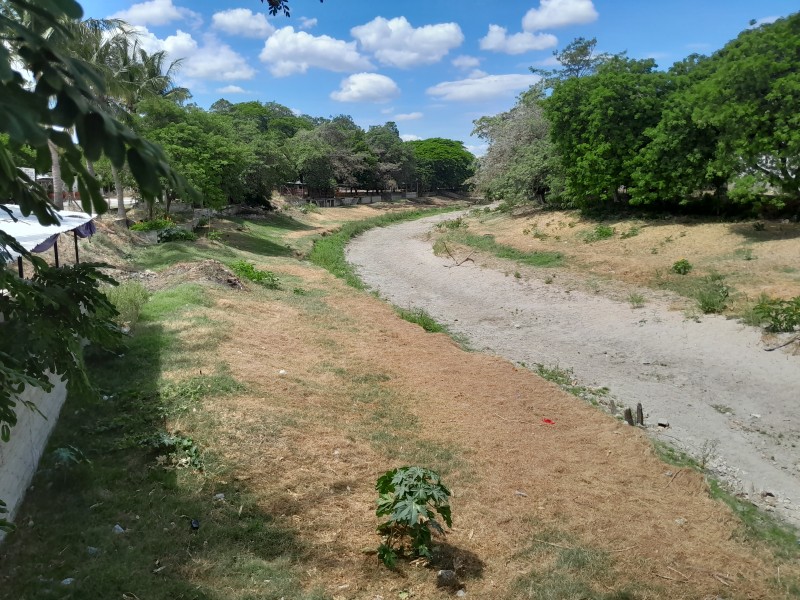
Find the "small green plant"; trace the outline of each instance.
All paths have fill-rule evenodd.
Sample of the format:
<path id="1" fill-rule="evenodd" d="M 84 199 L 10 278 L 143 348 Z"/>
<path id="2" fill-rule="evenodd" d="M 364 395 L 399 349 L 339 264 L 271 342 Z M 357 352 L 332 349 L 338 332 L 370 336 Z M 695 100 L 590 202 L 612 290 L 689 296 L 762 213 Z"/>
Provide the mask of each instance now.
<path id="1" fill-rule="evenodd" d="M 218 231 L 209 231 L 207 235 L 207 239 L 213 241 L 220 241 L 222 238 L 222 233 Z"/>
<path id="2" fill-rule="evenodd" d="M 592 230 L 584 233 L 580 236 L 585 243 L 591 243 L 610 238 L 614 236 L 616 232 L 614 228 L 606 225 L 599 224 Z"/>
<path id="3" fill-rule="evenodd" d="M 644 296 L 638 293 L 632 293 L 628 295 L 628 300 L 632 308 L 636 309 L 641 308 L 645 305 L 646 300 L 645 300 Z"/>
<path id="4" fill-rule="evenodd" d="M 543 241 L 549 238 L 549 234 L 548 234 L 537 229 L 534 229 L 531 233 L 531 235 L 535 238 Z"/>
<path id="5" fill-rule="evenodd" d="M 640 227 L 632 226 L 628 231 L 624 232 L 620 235 L 621 239 L 628 239 L 637 236 L 641 231 Z"/>
<path id="6" fill-rule="evenodd" d="M 760 232 L 765 230 L 766 228 L 765 224 L 762 222 L 756 222 L 754 223 L 753 224 L 753 229 L 756 231 Z"/>
<path id="7" fill-rule="evenodd" d="M 149 293 L 140 282 L 133 281 L 129 281 L 114 287 L 110 287 L 105 290 L 106 295 L 119 313 L 114 319 L 118 326 L 126 325 L 131 328 L 137 322 L 142 308 L 149 298 Z"/>
<path id="8" fill-rule="evenodd" d="M 264 271 L 256 269 L 253 264 L 243 260 L 233 262 L 230 266 L 234 273 L 241 278 L 245 278 L 259 284 L 271 289 L 278 289 L 280 282 L 278 277 L 271 271 Z"/>
<path id="9" fill-rule="evenodd" d="M 685 259 L 680 259 L 673 264 L 671 268 L 674 273 L 682 275 L 686 275 L 694 268 L 689 261 Z"/>
<path id="10" fill-rule="evenodd" d="M 143 444 L 157 453 L 156 461 L 160 465 L 166 467 L 183 468 L 190 467 L 202 471 L 204 467 L 202 452 L 192 438 L 177 433 L 159 432 L 147 439 Z"/>
<path id="11" fill-rule="evenodd" d="M 436 518 L 437 513 L 448 527 L 452 527 L 451 508 L 449 504 L 450 490 L 442 483 L 439 474 L 421 466 L 406 466 L 388 471 L 377 479 L 376 488 L 379 495 L 376 513 L 377 517 L 389 517 L 377 527 L 378 533 L 383 536 L 383 541 L 378 550 L 378 556 L 387 567 L 391 568 L 395 566 L 398 557 L 405 555 L 408 545 L 414 556 L 428 558 L 432 557 L 432 532 L 444 534 L 444 530 Z"/>
<path id="12" fill-rule="evenodd" d="M 315 202 L 309 202 L 299 207 L 300 212 L 303 214 L 315 213 L 319 213 L 320 209 Z"/>
<path id="13" fill-rule="evenodd" d="M 514 277 L 517 279 L 520 279 L 522 277 L 520 272 L 519 271 L 515 271 L 514 273 Z"/>
<path id="14" fill-rule="evenodd" d="M 740 248 L 735 251 L 736 255 L 741 257 L 744 261 L 751 261 L 757 258 L 753 253 L 752 249 L 748 248 Z"/>
<path id="15" fill-rule="evenodd" d="M 428 313 L 423 309 L 419 308 L 409 309 L 396 308 L 396 311 L 400 317 L 409 322 L 417 324 L 427 332 L 432 333 L 446 333 L 446 328 L 439 323 Z"/>
<path id="16" fill-rule="evenodd" d="M 713 274 L 703 278 L 701 286 L 697 291 L 695 296 L 700 310 L 705 314 L 717 314 L 723 312 L 727 305 L 727 300 L 730 295 L 730 288 L 724 281 L 724 276 L 717 274 Z"/>
<path id="17" fill-rule="evenodd" d="M 178 227 L 169 227 L 160 231 L 158 235 L 158 241 L 161 243 L 179 241 L 193 241 L 197 240 L 197 236 L 194 232 Z"/>
<path id="18" fill-rule="evenodd" d="M 174 223 L 170 219 L 164 218 L 158 218 L 150 220 L 141 221 L 130 226 L 130 230 L 135 231 L 158 231 L 173 227 Z"/>
<path id="19" fill-rule="evenodd" d="M 793 332 L 800 324 L 800 295 L 789 300 L 782 300 L 762 296 L 752 311 L 759 322 L 767 331 L 776 333 L 781 332 Z"/>

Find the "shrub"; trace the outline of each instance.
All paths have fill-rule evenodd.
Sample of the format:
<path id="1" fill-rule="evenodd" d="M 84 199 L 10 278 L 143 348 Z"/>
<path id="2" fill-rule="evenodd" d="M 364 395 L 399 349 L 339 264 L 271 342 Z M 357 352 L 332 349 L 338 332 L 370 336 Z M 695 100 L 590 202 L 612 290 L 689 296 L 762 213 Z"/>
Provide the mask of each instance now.
<path id="1" fill-rule="evenodd" d="M 170 220 L 165 218 L 157 218 L 152 220 L 142 221 L 134 224 L 130 226 L 130 229 L 134 231 L 158 231 L 173 227 L 174 223 Z"/>
<path id="2" fill-rule="evenodd" d="M 721 313 L 726 307 L 728 298 L 730 294 L 730 288 L 725 284 L 723 276 L 718 274 L 713 274 L 706 277 L 702 280 L 702 287 L 696 292 L 696 299 L 700 310 L 705 314 L 712 314 Z"/>
<path id="3" fill-rule="evenodd" d="M 753 309 L 754 314 L 767 331 L 774 332 L 791 332 L 800 326 L 800 295 L 789 300 L 782 300 L 762 296 L 760 300 Z"/>
<path id="4" fill-rule="evenodd" d="M 161 230 L 158 235 L 158 241 L 161 242 L 186 241 L 194 241 L 197 239 L 197 235 L 190 231 L 176 227 L 171 227 L 166 229 Z"/>
<path id="5" fill-rule="evenodd" d="M 686 275 L 694 268 L 689 261 L 685 259 L 681 259 L 673 264 L 671 268 L 674 273 L 682 275 Z"/>
<path id="6" fill-rule="evenodd" d="M 387 567 L 392 568 L 396 563 L 397 558 L 405 553 L 406 544 L 410 545 L 413 556 L 431 558 L 432 531 L 443 534 L 444 530 L 435 518 L 437 512 L 448 527 L 452 526 L 451 509 L 449 505 L 450 490 L 441 483 L 440 476 L 434 471 L 418 466 L 407 466 L 388 471 L 377 480 L 376 489 L 379 493 L 376 516 L 389 518 L 376 529 L 385 538 L 378 550 L 378 556 Z"/>
<path id="7" fill-rule="evenodd" d="M 137 322 L 143 305 L 149 300 L 149 293 L 140 282 L 129 281 L 114 287 L 110 287 L 104 291 L 109 300 L 114 306 L 119 314 L 114 320 L 118 325 L 127 324 L 130 328 Z"/>
<path id="8" fill-rule="evenodd" d="M 248 262 L 243 260 L 239 260 L 229 265 L 237 276 L 242 277 L 271 289 L 278 289 L 280 281 L 278 277 L 271 271 L 262 271 L 255 268 L 254 264 Z"/>

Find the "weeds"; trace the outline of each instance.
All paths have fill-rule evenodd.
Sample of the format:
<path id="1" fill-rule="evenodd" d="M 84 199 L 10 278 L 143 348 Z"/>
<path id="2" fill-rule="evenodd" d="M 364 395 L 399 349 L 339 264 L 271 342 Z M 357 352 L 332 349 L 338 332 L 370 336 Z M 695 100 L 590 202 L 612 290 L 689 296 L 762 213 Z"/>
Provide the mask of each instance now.
<path id="1" fill-rule="evenodd" d="M 280 285 L 280 279 L 271 271 L 264 271 L 256 269 L 253 263 L 242 260 L 232 262 L 230 266 L 234 273 L 241 278 L 245 278 L 270 289 L 279 289 Z"/>
<path id="2" fill-rule="evenodd" d="M 427 332 L 432 333 L 447 333 L 446 328 L 440 324 L 430 315 L 424 309 L 418 308 L 411 309 L 395 308 L 397 314 L 403 319 L 411 323 L 415 323 L 421 327 Z"/>
<path id="3" fill-rule="evenodd" d="M 632 226 L 628 231 L 624 232 L 620 235 L 621 239 L 628 239 L 633 237 L 638 236 L 642 229 L 636 226 Z"/>
<path id="4" fill-rule="evenodd" d="M 162 243 L 180 241 L 197 241 L 197 236 L 194 232 L 178 227 L 169 227 L 158 232 L 158 242 Z"/>
<path id="5" fill-rule="evenodd" d="M 133 328 L 139 318 L 142 308 L 149 298 L 149 293 L 140 282 L 129 281 L 114 287 L 110 287 L 105 290 L 106 295 L 119 313 L 115 320 L 118 325 L 126 325 Z"/>
<path id="6" fill-rule="evenodd" d="M 130 230 L 135 231 L 158 231 L 173 227 L 175 225 L 172 220 L 165 218 L 157 218 L 150 220 L 142 221 L 135 223 L 130 226 Z"/>
<path id="7" fill-rule="evenodd" d="M 705 314 L 718 314 L 723 312 L 727 305 L 727 301 L 730 295 L 730 288 L 724 281 L 724 276 L 717 274 L 712 274 L 702 278 L 702 284 L 696 293 L 696 299 L 698 304 L 698 308 Z"/>
<path id="8" fill-rule="evenodd" d="M 541 377 L 556 384 L 563 390 L 596 406 L 609 401 L 609 389 L 605 387 L 595 388 L 581 385 L 575 380 L 573 370 L 561 368 L 557 365 L 549 367 L 539 363 L 536 363 L 532 370 Z"/>
<path id="9" fill-rule="evenodd" d="M 469 226 L 461 215 L 459 218 L 446 220 L 436 225 L 436 228 L 440 230 L 448 230 L 465 229 Z"/>
<path id="10" fill-rule="evenodd" d="M 644 307 L 646 301 L 643 295 L 638 293 L 630 293 L 628 297 L 628 301 L 632 308 L 636 309 Z"/>
<path id="11" fill-rule="evenodd" d="M 616 232 L 614 228 L 606 225 L 598 224 L 593 230 L 581 233 L 579 237 L 582 238 L 585 243 L 592 243 L 613 237 Z"/>
<path id="12" fill-rule="evenodd" d="M 767 331 L 775 333 L 784 332 L 793 332 L 796 328 L 800 326 L 800 295 L 789 300 L 784 300 L 769 298 L 763 294 L 758 303 L 753 307 L 752 312 L 757 320 L 759 325 L 763 326 Z"/>
<path id="13" fill-rule="evenodd" d="M 517 261 L 527 265 L 539 267 L 553 267 L 560 266 L 563 261 L 563 254 L 556 252 L 526 252 L 497 243 L 492 235 L 477 235 L 464 232 L 459 232 L 451 238 L 457 243 L 461 243 L 477 250 L 493 254 L 499 258 Z"/>

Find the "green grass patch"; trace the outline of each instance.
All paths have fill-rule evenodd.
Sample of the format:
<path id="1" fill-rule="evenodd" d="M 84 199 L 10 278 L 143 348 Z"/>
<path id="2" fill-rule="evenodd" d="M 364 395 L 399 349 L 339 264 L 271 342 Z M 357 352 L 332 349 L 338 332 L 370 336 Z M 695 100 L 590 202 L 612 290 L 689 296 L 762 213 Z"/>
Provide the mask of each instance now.
<path id="1" fill-rule="evenodd" d="M 558 385 L 561 389 L 595 406 L 599 406 L 602 401 L 607 402 L 610 393 L 609 389 L 605 387 L 597 388 L 581 385 L 575 380 L 573 370 L 561 368 L 558 365 L 548 366 L 538 363 L 530 369 L 541 377 Z"/>
<path id="2" fill-rule="evenodd" d="M 702 277 L 695 277 L 687 275 L 664 275 L 657 273 L 655 281 L 657 287 L 670 290 L 682 296 L 696 300 L 698 309 L 705 314 L 721 313 L 727 308 L 729 300 L 734 291 L 732 287 L 725 280 L 724 274 L 712 273 Z"/>
<path id="3" fill-rule="evenodd" d="M 525 252 L 512 247 L 497 243 L 493 235 L 478 235 L 469 233 L 462 230 L 453 230 L 448 235 L 448 239 L 456 243 L 463 244 L 480 251 L 488 253 L 503 259 L 512 260 L 527 265 L 537 267 L 556 267 L 563 265 L 563 254 L 556 252 Z"/>
<path id="4" fill-rule="evenodd" d="M 594 229 L 580 233 L 578 237 L 582 239 L 586 243 L 592 243 L 603 240 L 612 238 L 616 232 L 615 228 L 605 225 L 597 224 Z"/>
<path id="5" fill-rule="evenodd" d="M 353 238 L 372 228 L 388 226 L 397 223 L 455 211 L 456 207 L 447 208 L 418 210 L 388 213 L 374 218 L 346 223 L 336 232 L 328 236 L 316 240 L 309 257 L 313 263 L 324 268 L 336 276 L 345 280 L 347 284 L 357 289 L 365 289 L 363 282 L 359 279 L 351 265 L 346 261 L 344 250 L 347 243 Z"/>
<path id="6" fill-rule="evenodd" d="M 429 314 L 422 308 L 406 309 L 396 307 L 395 310 L 398 315 L 405 320 L 411 323 L 415 323 L 421 327 L 427 332 L 432 333 L 447 333 L 446 327 L 440 324 Z"/>
<path id="7" fill-rule="evenodd" d="M 561 599 L 602 600 L 631 600 L 641 597 L 651 597 L 647 592 L 653 593 L 644 583 L 638 583 L 636 591 L 625 588 L 615 589 L 618 585 L 614 570 L 614 561 L 608 553 L 580 543 L 566 533 L 552 529 L 544 529 L 536 532 L 526 548 L 519 555 L 538 566 L 517 579 L 514 584 L 515 593 L 513 597 L 529 600 L 554 600 Z"/>
<path id="8" fill-rule="evenodd" d="M 238 260 L 230 264 L 230 267 L 237 276 L 247 279 L 270 289 L 279 289 L 280 283 L 278 277 L 271 271 L 265 271 L 256 269 L 253 263 L 242 260 Z"/>
<path id="9" fill-rule="evenodd" d="M 141 316 L 142 321 L 156 321 L 172 315 L 176 315 L 193 308 L 213 306 L 213 302 L 209 297 L 207 291 L 203 286 L 196 284 L 183 284 L 157 293 L 152 295 L 149 301 L 142 307 Z"/>
<path id="10" fill-rule="evenodd" d="M 129 281 L 116 286 L 110 286 L 105 291 L 107 297 L 115 307 L 120 314 L 114 319 L 118 325 L 126 324 L 130 327 L 134 326 L 139 318 L 142 308 L 148 300 L 150 295 L 141 283 L 134 281 Z"/>

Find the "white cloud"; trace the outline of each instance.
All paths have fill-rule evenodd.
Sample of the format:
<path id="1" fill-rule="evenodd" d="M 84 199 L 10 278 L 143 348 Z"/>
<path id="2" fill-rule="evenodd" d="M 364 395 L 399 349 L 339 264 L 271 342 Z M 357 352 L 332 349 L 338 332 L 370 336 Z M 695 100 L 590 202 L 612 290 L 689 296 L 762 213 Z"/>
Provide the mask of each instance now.
<path id="1" fill-rule="evenodd" d="M 340 89 L 330 94 L 332 99 L 342 102 L 386 102 L 398 95 L 400 91 L 396 83 L 390 77 L 374 73 L 358 73 L 345 78 L 340 85 Z"/>
<path id="2" fill-rule="evenodd" d="M 229 85 L 217 89 L 216 92 L 224 94 L 240 94 L 247 93 L 247 91 L 241 87 L 236 85 Z"/>
<path id="3" fill-rule="evenodd" d="M 555 68 L 563 66 L 562 64 L 555 56 L 551 56 L 544 59 L 535 62 L 534 65 L 542 67 L 551 67 Z"/>
<path id="4" fill-rule="evenodd" d="M 247 62 L 245 58 L 212 35 L 205 35 L 201 44 L 190 34 L 178 29 L 176 33 L 161 40 L 145 27 L 135 27 L 135 31 L 143 48 L 148 52 L 165 51 L 170 62 L 183 58 L 179 72 L 179 79 L 198 79 L 220 81 L 251 79 L 256 72 Z"/>
<path id="5" fill-rule="evenodd" d="M 477 157 L 483 156 L 488 150 L 488 144 L 480 144 L 476 145 L 466 145 L 465 148 L 470 152 Z"/>
<path id="6" fill-rule="evenodd" d="M 468 75 L 469 78 L 480 78 L 488 76 L 488 73 L 480 69 L 473 69 Z"/>
<path id="7" fill-rule="evenodd" d="M 394 115 L 393 120 L 397 122 L 416 120 L 420 119 L 424 116 L 422 112 L 413 112 L 411 113 L 403 113 Z"/>
<path id="8" fill-rule="evenodd" d="M 462 55 L 457 57 L 452 60 L 452 64 L 456 67 L 460 69 L 466 69 L 475 68 L 480 65 L 480 60 L 479 58 L 467 55 Z"/>
<path id="9" fill-rule="evenodd" d="M 275 29 L 267 20 L 264 14 L 258 13 L 253 13 L 250 9 L 240 8 L 236 8 L 215 13 L 212 18 L 212 26 L 228 34 L 238 36 L 258 38 L 265 38 L 273 33 Z"/>
<path id="10" fill-rule="evenodd" d="M 175 6 L 171 0 L 149 0 L 141 3 L 133 4 L 129 9 L 120 11 L 112 15 L 111 18 L 120 19 L 132 25 L 137 25 L 141 26 L 150 25 L 160 26 L 175 21 L 189 19 L 200 22 L 200 18 L 199 14 L 186 8 Z"/>
<path id="11" fill-rule="evenodd" d="M 305 32 L 296 32 L 293 27 L 287 26 L 277 31 L 268 38 L 260 54 L 260 60 L 269 65 L 270 72 L 277 78 L 297 73 L 305 73 L 311 66 L 337 72 L 348 72 L 371 69 L 373 65 L 357 51 L 355 42 L 345 42 L 326 35 L 314 36 Z"/>
<path id="12" fill-rule="evenodd" d="M 410 141 L 417 141 L 423 139 L 419 136 L 414 134 L 401 134 L 400 137 L 402 140 L 407 142 Z"/>
<path id="13" fill-rule="evenodd" d="M 539 8 L 533 8 L 528 11 L 522 20 L 523 28 L 526 32 L 531 32 L 571 25 L 585 24 L 595 21 L 599 16 L 591 0 L 541 0 Z"/>
<path id="14" fill-rule="evenodd" d="M 550 34 L 537 34 L 525 32 L 509 35 L 504 27 L 492 24 L 489 28 L 487 35 L 480 40 L 480 48 L 484 50 L 488 50 L 496 52 L 501 52 L 514 55 L 536 50 L 541 50 L 553 47 L 557 45 L 558 41 L 556 37 Z"/>
<path id="15" fill-rule="evenodd" d="M 316 18 L 300 17 L 300 29 L 310 29 L 314 27 L 318 24 L 318 19 Z"/>
<path id="16" fill-rule="evenodd" d="M 542 77 L 532 74 L 508 74 L 504 75 L 488 75 L 455 81 L 440 83 L 427 89 L 426 94 L 448 101 L 484 101 L 511 95 L 527 89 L 539 81 Z"/>
<path id="17" fill-rule="evenodd" d="M 351 29 L 351 33 L 358 41 L 363 49 L 373 53 L 382 64 L 403 68 L 407 68 L 417 65 L 438 63 L 452 48 L 460 46 L 464 40 L 464 36 L 458 24 L 454 23 L 445 23 L 414 28 L 404 16 L 388 20 L 382 17 L 377 17 L 368 23 Z"/>

